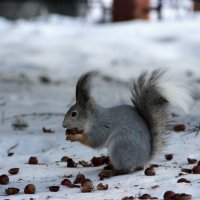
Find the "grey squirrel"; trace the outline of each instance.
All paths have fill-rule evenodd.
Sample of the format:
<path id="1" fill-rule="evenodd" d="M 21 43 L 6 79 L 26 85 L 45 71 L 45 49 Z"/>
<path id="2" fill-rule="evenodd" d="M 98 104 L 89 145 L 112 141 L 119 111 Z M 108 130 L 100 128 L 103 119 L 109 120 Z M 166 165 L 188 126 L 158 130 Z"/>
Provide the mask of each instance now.
<path id="1" fill-rule="evenodd" d="M 87 73 L 81 76 L 78 81 L 76 87 L 76 102 L 66 113 L 63 123 L 63 127 L 69 130 L 75 130 L 76 134 L 70 134 L 67 136 L 70 141 L 78 141 L 93 148 L 106 147 L 112 164 L 113 168 L 108 170 L 102 170 L 99 175 L 107 177 L 125 174 L 138 167 L 144 166 L 147 162 L 151 160 L 153 156 L 159 149 L 162 141 L 162 135 L 166 132 L 168 123 L 168 106 L 170 103 L 186 110 L 189 108 L 189 104 L 192 99 L 189 90 L 165 80 L 165 70 L 158 69 L 160 70 L 155 70 L 150 73 L 145 72 L 141 74 L 137 80 L 133 82 L 133 86 L 131 90 L 132 96 L 132 105 L 121 105 L 109 108 L 103 107 L 96 102 L 91 95 L 91 79 L 94 75 L 94 72 Z"/>

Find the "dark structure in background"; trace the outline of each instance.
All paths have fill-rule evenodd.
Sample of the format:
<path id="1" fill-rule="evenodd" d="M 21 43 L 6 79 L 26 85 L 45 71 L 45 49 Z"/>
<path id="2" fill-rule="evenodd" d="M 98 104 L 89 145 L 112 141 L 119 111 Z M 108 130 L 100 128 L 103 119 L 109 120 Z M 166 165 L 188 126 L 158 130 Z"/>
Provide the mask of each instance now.
<path id="1" fill-rule="evenodd" d="M 0 16 L 3 16 L 9 19 L 16 19 L 21 18 L 30 19 L 30 18 L 38 16 L 45 13 L 54 13 L 71 16 L 82 16 L 86 15 L 87 11 L 87 0 L 0 0 Z"/>
<path id="2" fill-rule="evenodd" d="M 158 3 L 156 7 L 151 7 L 150 4 L 150 0 L 113 0 L 112 14 L 112 18 L 113 22 L 124 21 L 136 19 L 141 19 L 148 20 L 149 18 L 149 13 L 151 10 L 155 10 L 156 11 L 158 15 L 158 19 L 162 20 L 162 12 L 163 2 L 162 0 L 158 0 Z"/>
<path id="3" fill-rule="evenodd" d="M 194 2 L 193 6 L 193 10 L 196 11 L 200 11 L 200 0 L 193 0 L 193 4 Z"/>

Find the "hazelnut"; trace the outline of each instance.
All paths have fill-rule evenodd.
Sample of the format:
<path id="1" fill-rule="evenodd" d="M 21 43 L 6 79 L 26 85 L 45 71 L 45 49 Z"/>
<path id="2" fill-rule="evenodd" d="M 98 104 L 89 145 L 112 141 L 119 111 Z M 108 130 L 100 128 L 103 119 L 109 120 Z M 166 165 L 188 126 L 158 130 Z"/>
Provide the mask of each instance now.
<path id="1" fill-rule="evenodd" d="M 12 187 L 10 188 L 5 189 L 6 194 L 9 195 L 14 195 L 18 193 L 19 193 L 20 189 Z"/>
<path id="2" fill-rule="evenodd" d="M 164 196 L 164 200 L 173 200 L 175 195 L 176 194 L 172 191 L 169 191 L 165 192 Z"/>
<path id="3" fill-rule="evenodd" d="M 93 157 L 91 161 L 94 167 L 95 166 L 99 166 L 104 164 L 104 157 Z"/>
<path id="4" fill-rule="evenodd" d="M 190 174 L 194 171 L 192 169 L 182 168 L 181 171 L 186 173 Z"/>
<path id="5" fill-rule="evenodd" d="M 197 160 L 196 159 L 188 158 L 187 159 L 187 160 L 189 164 L 193 164 L 197 163 Z"/>
<path id="6" fill-rule="evenodd" d="M 181 182 L 188 183 L 192 183 L 190 181 L 184 178 L 182 178 L 178 180 L 177 183 L 183 183 Z"/>
<path id="7" fill-rule="evenodd" d="M 0 176 L 0 185 L 5 185 L 9 183 L 9 177 L 6 175 L 4 174 Z"/>
<path id="8" fill-rule="evenodd" d="M 77 167 L 77 164 L 72 160 L 74 159 L 68 158 L 67 163 L 67 167 L 69 167 L 73 168 Z"/>
<path id="9" fill-rule="evenodd" d="M 78 174 L 76 177 L 75 182 L 74 180 L 74 184 L 79 184 L 80 183 L 81 185 L 82 181 L 83 181 L 85 180 L 85 176 L 82 174 Z"/>
<path id="10" fill-rule="evenodd" d="M 173 129 L 175 132 L 180 132 L 185 131 L 186 128 L 184 124 L 177 124 L 179 125 L 175 125 Z"/>
<path id="11" fill-rule="evenodd" d="M 79 164 L 83 166 L 84 167 L 91 167 L 93 165 L 91 164 L 90 164 L 87 162 L 83 160 L 82 160 L 78 162 L 80 163 Z"/>
<path id="12" fill-rule="evenodd" d="M 97 186 L 97 189 L 100 190 L 107 190 L 108 188 L 108 184 L 105 184 L 105 185 L 101 183 L 100 182 Z"/>
<path id="13" fill-rule="evenodd" d="M 50 186 L 49 189 L 51 192 L 55 192 L 59 191 L 60 187 L 58 186 Z"/>
<path id="14" fill-rule="evenodd" d="M 174 199 L 177 200 L 191 200 L 192 199 L 192 195 L 187 194 L 183 193 L 181 194 L 175 194 Z"/>
<path id="15" fill-rule="evenodd" d="M 64 156 L 61 158 L 61 162 L 67 162 L 67 161 L 69 158 L 70 157 Z"/>
<path id="16" fill-rule="evenodd" d="M 150 199 L 151 197 L 151 195 L 147 194 L 143 194 L 143 195 L 138 198 L 141 199 Z"/>
<path id="17" fill-rule="evenodd" d="M 32 156 L 32 157 L 29 158 L 28 164 L 35 165 L 39 164 L 38 163 L 38 161 L 37 157 Z"/>
<path id="18" fill-rule="evenodd" d="M 165 157 L 166 161 L 167 159 L 168 161 L 173 159 L 173 154 L 166 154 Z"/>
<path id="19" fill-rule="evenodd" d="M 81 184 L 81 191 L 82 193 L 91 192 L 93 189 L 93 184 L 91 180 L 90 179 L 86 179 L 82 181 Z"/>
<path id="20" fill-rule="evenodd" d="M 73 185 L 69 179 L 63 179 L 61 182 L 61 184 L 70 188 L 73 188 Z"/>
<path id="21" fill-rule="evenodd" d="M 153 167 L 150 167 L 146 169 L 144 173 L 145 173 L 146 176 L 152 176 L 156 175 L 155 171 Z"/>
<path id="22" fill-rule="evenodd" d="M 36 190 L 36 189 L 35 185 L 31 184 L 29 184 L 25 186 L 24 191 L 25 194 L 35 194 Z"/>
<path id="23" fill-rule="evenodd" d="M 17 174 L 19 172 L 19 168 L 11 168 L 11 170 L 10 168 L 8 172 L 13 175 Z"/>
<path id="24" fill-rule="evenodd" d="M 51 129 L 48 129 L 44 127 L 42 129 L 44 133 L 53 133 L 56 132 Z"/>
<path id="25" fill-rule="evenodd" d="M 200 174 L 200 165 L 197 165 L 193 167 L 193 173 L 196 174 Z"/>
<path id="26" fill-rule="evenodd" d="M 124 197 L 120 200 L 134 200 L 136 199 L 132 196 L 128 196 L 130 197 L 127 196 L 125 197 Z"/>

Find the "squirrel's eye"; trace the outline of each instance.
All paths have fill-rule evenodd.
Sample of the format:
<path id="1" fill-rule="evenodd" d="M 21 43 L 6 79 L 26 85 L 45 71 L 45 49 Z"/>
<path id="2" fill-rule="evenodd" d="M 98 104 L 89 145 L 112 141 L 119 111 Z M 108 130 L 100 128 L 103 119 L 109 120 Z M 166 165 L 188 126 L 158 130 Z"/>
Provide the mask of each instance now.
<path id="1" fill-rule="evenodd" d="M 71 114 L 71 117 L 76 117 L 78 113 L 75 111 L 74 110 Z"/>

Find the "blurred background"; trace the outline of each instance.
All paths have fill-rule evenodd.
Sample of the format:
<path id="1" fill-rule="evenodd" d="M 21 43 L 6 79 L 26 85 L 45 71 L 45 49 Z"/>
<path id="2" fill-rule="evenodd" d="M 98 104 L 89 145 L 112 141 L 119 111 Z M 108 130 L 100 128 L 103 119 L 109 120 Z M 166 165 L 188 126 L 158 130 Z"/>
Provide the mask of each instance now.
<path id="1" fill-rule="evenodd" d="M 143 70 L 164 67 L 169 68 L 176 79 L 200 82 L 200 0 L 195 0 L 0 0 L 0 101 L 2 113 L 11 116 L 20 113 L 39 111 L 63 112 L 63 105 L 69 105 L 73 100 L 75 84 L 79 76 L 83 73 L 90 70 L 98 70 L 100 76 L 103 81 L 98 83 L 97 99 L 108 105 L 112 105 L 129 101 L 129 92 L 125 89 L 132 79 L 138 76 Z M 105 88 L 111 88 L 112 92 L 105 92 Z M 106 93 L 107 98 L 103 98 Z"/>
<path id="2" fill-rule="evenodd" d="M 192 12 L 199 11 L 199 0 L 57 0 L 59 1 L 51 0 L 1 0 L 0 5 L 0 15 L 8 19 L 14 20 L 19 19 L 32 19 L 37 16 L 41 16 L 53 14 L 57 14 L 62 15 L 76 17 L 86 17 L 97 22 L 101 23 L 123 21 L 131 20 L 136 19 L 143 19 L 147 20 L 151 19 L 152 13 L 156 14 L 159 20 L 165 19 L 167 15 L 166 10 L 173 12 L 176 17 L 180 17 L 184 15 Z"/>

